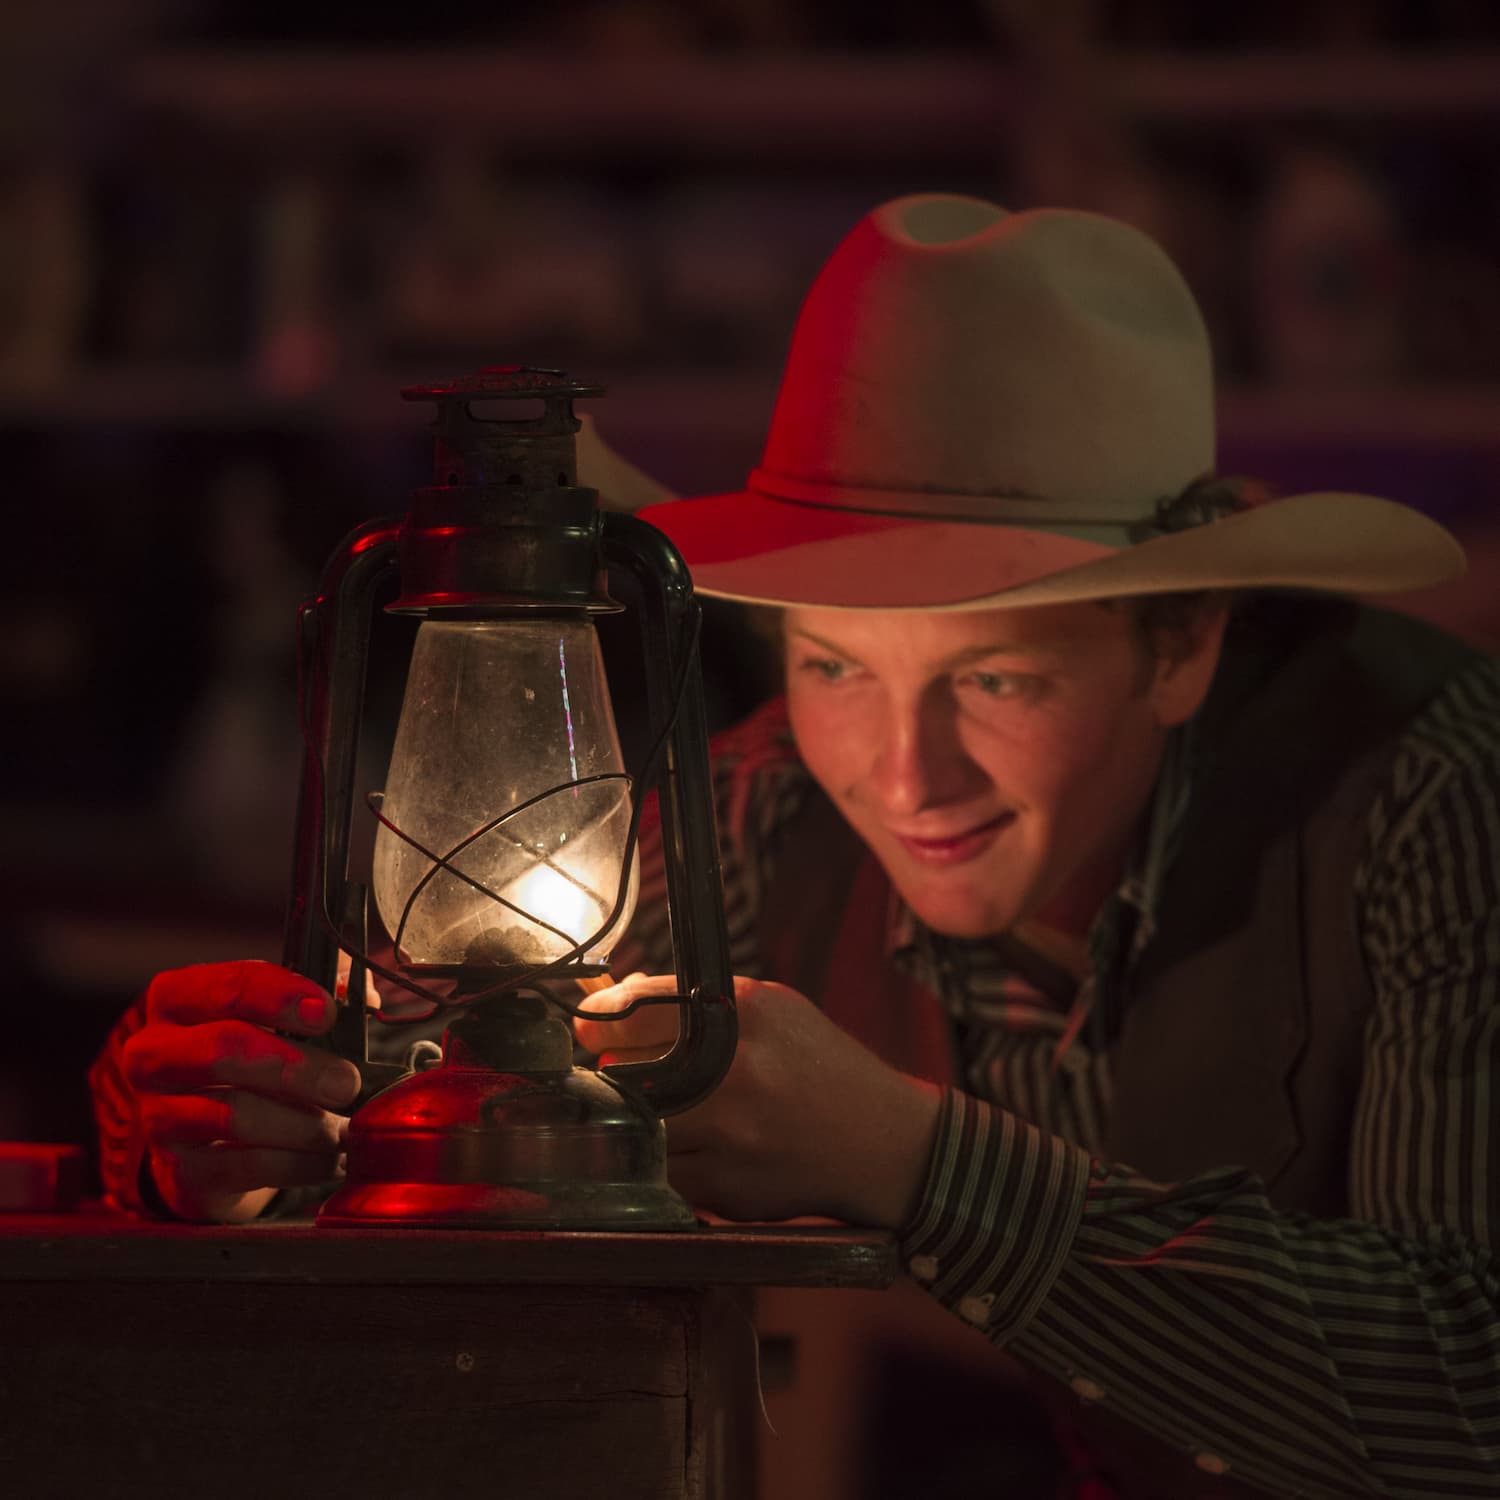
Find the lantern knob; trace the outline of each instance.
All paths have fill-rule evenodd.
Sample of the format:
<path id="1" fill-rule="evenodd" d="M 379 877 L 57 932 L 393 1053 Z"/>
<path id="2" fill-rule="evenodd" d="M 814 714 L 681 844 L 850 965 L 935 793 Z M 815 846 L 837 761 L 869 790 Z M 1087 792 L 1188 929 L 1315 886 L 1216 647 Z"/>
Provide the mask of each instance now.
<path id="1" fill-rule="evenodd" d="M 400 393 L 403 400 L 461 401 L 534 397 L 564 400 L 582 396 L 597 396 L 605 393 L 606 386 L 572 380 L 563 370 L 519 365 L 498 365 L 486 367 L 470 375 L 444 381 L 404 387 Z"/>

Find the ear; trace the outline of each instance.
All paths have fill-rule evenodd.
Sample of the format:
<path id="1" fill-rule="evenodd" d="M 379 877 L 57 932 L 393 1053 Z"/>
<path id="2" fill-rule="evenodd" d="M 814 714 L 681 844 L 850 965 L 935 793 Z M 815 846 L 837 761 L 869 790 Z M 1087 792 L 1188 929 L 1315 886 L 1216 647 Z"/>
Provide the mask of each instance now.
<path id="1" fill-rule="evenodd" d="M 1149 694 L 1158 723 L 1164 729 L 1174 728 L 1192 717 L 1202 704 L 1211 686 L 1220 657 L 1224 633 L 1229 619 L 1228 600 L 1207 605 L 1198 612 L 1188 628 L 1175 634 L 1169 649 L 1156 657 L 1154 675 Z"/>

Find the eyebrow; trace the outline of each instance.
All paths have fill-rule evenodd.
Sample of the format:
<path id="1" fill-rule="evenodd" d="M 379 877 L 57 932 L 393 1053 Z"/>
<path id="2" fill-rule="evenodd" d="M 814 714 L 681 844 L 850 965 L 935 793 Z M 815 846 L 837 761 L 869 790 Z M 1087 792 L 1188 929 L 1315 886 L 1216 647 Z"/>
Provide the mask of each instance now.
<path id="1" fill-rule="evenodd" d="M 978 645 L 964 649 L 945 659 L 940 665 L 949 666 L 961 665 L 996 655 L 1055 654 L 1059 648 L 1057 643 L 1049 641 L 998 643 Z"/>
<path id="2" fill-rule="evenodd" d="M 1009 643 L 986 643 L 964 648 L 937 663 L 938 667 L 949 668 L 963 665 L 997 655 L 1012 655 L 1035 652 L 1054 652 L 1059 648 L 1055 642 L 1013 642 Z M 863 665 L 859 658 L 845 647 L 821 637 L 810 631 L 797 626 L 790 633 L 859 665 Z"/>
<path id="3" fill-rule="evenodd" d="M 857 657 L 845 648 L 802 628 L 795 628 L 789 633 L 793 637 L 799 637 L 835 654 L 852 661 L 858 661 Z"/>

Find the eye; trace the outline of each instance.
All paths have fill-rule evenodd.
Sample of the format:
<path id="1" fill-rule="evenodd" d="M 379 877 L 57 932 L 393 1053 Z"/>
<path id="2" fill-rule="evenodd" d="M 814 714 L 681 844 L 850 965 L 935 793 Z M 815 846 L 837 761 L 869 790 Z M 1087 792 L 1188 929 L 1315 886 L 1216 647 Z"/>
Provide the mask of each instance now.
<path id="1" fill-rule="evenodd" d="M 970 686 L 986 698 L 1031 700 L 1039 695 L 1041 684 L 1036 678 L 1021 674 L 985 671 L 972 671 L 960 679 L 960 685 Z"/>
<path id="2" fill-rule="evenodd" d="M 847 674 L 847 663 L 835 658 L 809 656 L 801 659 L 798 663 L 798 670 L 821 682 L 836 683 L 843 681 Z"/>

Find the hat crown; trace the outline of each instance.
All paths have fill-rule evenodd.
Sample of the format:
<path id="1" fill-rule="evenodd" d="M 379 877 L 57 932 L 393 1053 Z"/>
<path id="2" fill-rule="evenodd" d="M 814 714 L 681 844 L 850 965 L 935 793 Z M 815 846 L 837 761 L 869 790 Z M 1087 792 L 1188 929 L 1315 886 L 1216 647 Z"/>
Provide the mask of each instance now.
<path id="1" fill-rule="evenodd" d="M 795 329 L 762 463 L 751 487 L 775 493 L 781 481 L 816 489 L 819 504 L 877 507 L 983 516 L 985 499 L 1036 499 L 1038 521 L 1135 520 L 1214 466 L 1212 361 L 1206 331 L 1190 290 L 1165 254 L 1139 230 L 1097 215 L 1064 210 L 1006 211 L 978 199 L 925 194 L 889 202 L 865 217 L 838 247 L 808 292 Z"/>

